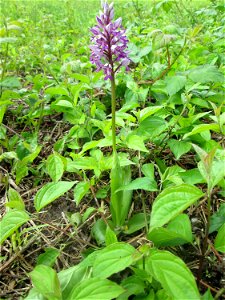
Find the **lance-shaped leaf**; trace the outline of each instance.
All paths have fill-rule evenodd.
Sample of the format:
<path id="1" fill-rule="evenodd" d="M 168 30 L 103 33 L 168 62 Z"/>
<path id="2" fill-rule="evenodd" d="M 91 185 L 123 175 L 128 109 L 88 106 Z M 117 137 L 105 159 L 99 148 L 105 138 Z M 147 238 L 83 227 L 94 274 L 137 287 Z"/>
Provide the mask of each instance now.
<path id="1" fill-rule="evenodd" d="M 156 280 L 160 282 L 165 291 L 175 300 L 200 300 L 200 296 L 198 291 L 194 277 L 183 261 L 179 258 L 173 254 L 167 251 L 162 251 L 153 249 L 149 256 L 145 262 L 145 267 L 146 271 L 152 275 Z"/>
<path id="2" fill-rule="evenodd" d="M 67 300 L 93 300 L 97 299 L 106 300 L 110 300 L 116 298 L 125 291 L 124 290 L 124 289 L 115 283 L 106 279 L 101 279 L 94 277 L 96 278 L 91 278 L 83 280 L 79 285 L 74 288 Z"/>
<path id="3" fill-rule="evenodd" d="M 135 248 L 130 245 L 126 243 L 120 243 L 122 242 L 118 243 L 111 244 L 101 251 L 100 251 L 95 260 L 93 266 L 93 275 L 97 277 L 97 276 L 104 279 L 110 276 L 115 273 L 119 272 L 130 266 L 136 259 L 136 254 L 138 254 Z"/>
<path id="4" fill-rule="evenodd" d="M 0 244 L 1 244 L 16 230 L 30 219 L 29 215 L 24 211 L 19 210 L 15 209 L 13 209 L 6 213 L 0 223 Z"/>
<path id="5" fill-rule="evenodd" d="M 58 198 L 70 189 L 72 188 L 72 186 L 77 182 L 58 181 L 60 182 L 54 182 L 48 183 L 39 190 L 36 195 L 34 201 L 35 208 L 38 212 L 39 211 L 44 207 L 52 202 L 56 199 Z"/>
<path id="6" fill-rule="evenodd" d="M 162 191 L 155 200 L 153 204 L 150 220 L 150 229 L 157 227 L 161 227 L 187 208 L 196 201 L 204 195 L 204 193 L 196 187 L 191 185 L 185 184 L 169 187 Z"/>

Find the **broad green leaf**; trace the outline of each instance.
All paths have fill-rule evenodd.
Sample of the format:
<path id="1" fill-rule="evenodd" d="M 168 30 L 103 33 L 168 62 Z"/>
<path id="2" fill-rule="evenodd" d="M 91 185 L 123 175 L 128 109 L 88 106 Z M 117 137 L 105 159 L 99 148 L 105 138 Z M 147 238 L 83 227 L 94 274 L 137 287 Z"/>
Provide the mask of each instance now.
<path id="1" fill-rule="evenodd" d="M 142 137 L 137 135 L 129 135 L 126 141 L 127 146 L 131 149 L 145 152 L 149 152 L 150 151 L 146 148 Z"/>
<path id="2" fill-rule="evenodd" d="M 75 266 L 69 268 L 61 271 L 58 273 L 58 277 L 59 279 L 62 292 L 62 298 L 64 299 L 68 299 L 69 296 L 73 288 L 74 288 L 81 282 L 85 279 L 89 278 L 91 275 L 91 273 L 86 266 L 75 265 Z"/>
<path id="3" fill-rule="evenodd" d="M 2 244 L 8 237 L 12 235 L 12 233 L 25 223 L 30 219 L 29 215 L 24 211 L 21 211 L 16 209 L 12 209 L 5 214 L 0 222 L 0 244 Z"/>
<path id="4" fill-rule="evenodd" d="M 219 230 L 217 235 L 215 239 L 215 248 L 219 251 L 223 253 L 225 253 L 225 222 L 222 227 Z"/>
<path id="5" fill-rule="evenodd" d="M 73 161 L 68 161 L 67 164 L 67 171 L 70 172 L 74 172 L 74 170 L 80 170 L 78 169 L 88 170 L 92 170 L 98 167 L 98 163 L 95 158 L 89 157 L 79 157 L 81 158 L 77 158 Z"/>
<path id="6" fill-rule="evenodd" d="M 153 242 L 156 247 L 164 247 L 168 246 L 172 247 L 185 244 L 186 243 L 188 243 L 188 241 L 186 240 L 180 235 L 175 232 L 171 231 L 167 228 L 161 227 L 156 227 L 158 228 L 153 228 L 151 232 L 147 236 L 149 240 Z"/>
<path id="7" fill-rule="evenodd" d="M 97 277 L 98 278 L 92 278 L 83 280 L 82 282 L 73 289 L 70 295 L 67 299 L 68 300 L 95 300 L 99 299 L 104 300 L 109 300 L 113 299 L 117 297 L 124 292 L 124 289 L 115 283 L 106 279 L 102 279 Z"/>
<path id="8" fill-rule="evenodd" d="M 156 227 L 161 227 L 187 208 L 194 203 L 204 195 L 204 193 L 196 187 L 191 185 L 185 184 L 169 187 L 164 190 L 158 195 L 153 204 L 150 220 L 150 228 L 152 229 Z"/>
<path id="9" fill-rule="evenodd" d="M 105 221 L 104 223 L 103 219 L 98 219 L 94 224 L 92 227 L 91 232 L 92 237 L 97 241 L 97 244 L 101 246 L 101 245 L 105 244 L 105 240 L 106 226 Z"/>
<path id="10" fill-rule="evenodd" d="M 149 106 L 151 107 L 147 107 L 141 110 L 141 111 L 135 114 L 138 116 L 139 116 L 139 121 L 141 122 L 148 117 L 154 114 L 162 108 L 164 107 L 162 106 Z"/>
<path id="11" fill-rule="evenodd" d="M 155 179 L 154 174 L 154 165 L 153 163 L 150 163 L 146 164 L 142 165 L 142 166 L 141 170 L 144 175 L 153 181 L 155 180 L 154 177 Z"/>
<path id="12" fill-rule="evenodd" d="M 56 110 L 58 112 L 67 112 L 69 108 L 70 109 L 73 109 L 74 106 L 73 105 L 70 101 L 66 100 L 57 100 L 51 104 L 51 108 Z"/>
<path id="13" fill-rule="evenodd" d="M 160 282 L 165 291 L 175 300 L 200 300 L 200 297 L 196 283 L 193 275 L 182 260 L 173 254 L 167 251 L 153 250 L 146 259 L 145 264 L 146 271 L 150 273 L 156 280 Z"/>
<path id="14" fill-rule="evenodd" d="M 84 83 L 85 83 L 89 84 L 90 82 L 90 80 L 88 76 L 83 74 L 74 73 L 72 76 L 76 79 Z"/>
<path id="15" fill-rule="evenodd" d="M 81 154 L 82 154 L 88 150 L 92 149 L 96 147 L 98 146 L 96 145 L 98 145 L 100 141 L 98 141 L 100 140 L 96 141 L 95 140 L 90 142 L 85 143 L 82 149 Z"/>
<path id="16" fill-rule="evenodd" d="M 26 164 L 27 163 L 21 162 L 23 161 L 18 161 L 16 164 L 16 184 L 19 184 L 22 179 L 28 175 L 28 168 Z"/>
<path id="17" fill-rule="evenodd" d="M 62 95 L 69 96 L 69 94 L 68 90 L 64 87 L 56 86 L 58 87 L 51 87 L 45 90 L 45 94 L 50 94 L 51 96 L 56 95 Z"/>
<path id="18" fill-rule="evenodd" d="M 11 160 L 14 159 L 18 159 L 18 157 L 16 153 L 17 152 L 11 151 L 9 152 L 2 152 L 4 153 L 0 155 L 0 163 L 3 159 L 7 159 Z"/>
<path id="19" fill-rule="evenodd" d="M 209 233 L 211 233 L 219 229 L 225 222 L 225 203 L 222 203 L 220 206 L 219 210 L 211 216 L 210 220 L 210 224 Z"/>
<path id="20" fill-rule="evenodd" d="M 37 146 L 33 152 L 27 155 L 22 159 L 22 163 L 26 164 L 31 163 L 33 162 L 36 157 L 37 157 L 41 150 L 41 146 Z"/>
<path id="21" fill-rule="evenodd" d="M 52 180 L 55 182 L 59 181 L 63 174 L 64 170 L 64 164 L 61 158 L 58 154 L 54 153 L 49 156 L 46 163 L 47 171 Z"/>
<path id="22" fill-rule="evenodd" d="M 136 252 L 135 248 L 130 245 L 126 243 L 119 242 L 110 245 L 105 248 L 99 252 L 94 262 L 93 269 L 93 276 L 99 277 L 103 279 L 108 277 L 115 273 L 117 273 L 123 270 L 131 265 L 135 260 L 135 256 Z"/>
<path id="23" fill-rule="evenodd" d="M 5 204 L 7 207 L 14 208 L 20 210 L 24 210 L 25 208 L 25 206 L 21 196 L 20 195 L 17 191 L 11 188 L 9 188 L 8 192 L 8 196 L 9 202 Z"/>
<path id="24" fill-rule="evenodd" d="M 71 182 L 64 181 L 60 181 L 58 182 L 54 182 L 48 183 L 41 188 L 37 193 L 34 199 L 35 210 L 39 211 L 44 207 L 52 202 L 56 199 L 58 198 L 70 189 L 71 189 L 76 182 L 75 181 Z"/>
<path id="25" fill-rule="evenodd" d="M 183 214 L 176 216 L 168 225 L 167 228 L 160 227 L 156 228 L 155 228 L 148 234 L 148 238 L 152 241 L 154 242 L 155 246 L 159 247 L 170 246 L 174 246 L 181 245 L 187 243 L 191 243 L 193 238 L 192 237 L 192 230 L 190 221 L 187 215 Z"/>
<path id="26" fill-rule="evenodd" d="M 49 267 L 50 266 L 43 265 L 39 265 L 34 268 L 34 269 L 30 274 L 31 279 L 34 286 L 37 290 L 40 293 L 49 300 L 53 299 L 56 300 L 60 300 L 61 298 L 61 291 L 59 282 L 58 277 L 56 271 Z"/>
<path id="27" fill-rule="evenodd" d="M 214 300 L 214 299 L 209 288 L 208 289 L 202 297 L 202 299 L 200 300 Z"/>
<path id="28" fill-rule="evenodd" d="M 28 296 L 25 298 L 23 299 L 26 300 L 46 300 L 46 298 L 41 294 L 40 294 L 36 288 L 32 288 L 29 292 Z"/>
<path id="29" fill-rule="evenodd" d="M 94 207 L 88 207 L 84 213 L 83 212 L 82 218 L 82 222 L 85 222 L 89 217 L 92 213 L 96 211 L 96 208 Z"/>
<path id="30" fill-rule="evenodd" d="M 137 295 L 143 293 L 144 293 L 145 287 L 145 283 L 142 279 L 135 275 L 133 275 L 126 278 L 122 281 L 121 285 L 125 290 L 125 292 L 118 297 L 117 300 L 122 300 L 129 299 L 129 296 L 133 295 Z"/>
<path id="31" fill-rule="evenodd" d="M 105 234 L 105 238 L 106 246 L 109 246 L 110 245 L 118 242 L 117 237 L 114 231 L 108 226 L 107 226 Z"/>
<path id="32" fill-rule="evenodd" d="M 120 187 L 117 191 L 134 190 L 140 189 L 150 191 L 157 191 L 157 186 L 156 182 L 147 177 L 143 177 L 141 178 L 137 178 L 129 183 L 128 185 Z"/>
<path id="33" fill-rule="evenodd" d="M 183 137 L 183 139 L 185 139 L 190 136 L 193 135 L 204 132 L 210 130 L 212 130 L 218 132 L 220 131 L 219 124 L 212 123 L 214 124 L 204 124 L 196 125 L 191 132 L 186 133 Z"/>
<path id="34" fill-rule="evenodd" d="M 141 229 L 146 226 L 146 221 L 145 214 L 143 213 L 138 213 L 134 215 L 128 220 L 127 226 L 125 228 L 124 233 L 129 234 L 131 234 Z"/>
<path id="35" fill-rule="evenodd" d="M 195 184 L 202 183 L 206 182 L 205 181 L 197 167 L 193 169 L 187 170 L 184 172 L 180 173 L 180 176 L 185 183 L 194 185 Z"/>
<path id="36" fill-rule="evenodd" d="M 110 175 L 111 182 L 110 185 L 111 189 L 110 210 L 112 217 L 112 218 L 114 225 L 119 226 L 123 225 L 126 219 L 129 212 L 131 202 L 132 198 L 132 191 L 128 190 L 120 190 L 121 185 L 122 186 L 128 185 L 131 179 L 131 173 L 130 166 L 121 167 L 119 159 L 119 157 L 116 152 L 113 155 L 113 163 Z"/>
<path id="37" fill-rule="evenodd" d="M 224 75 L 215 67 L 217 66 L 208 65 L 204 65 L 206 66 L 200 66 L 195 68 L 191 70 L 190 71 L 188 76 L 192 81 L 197 82 L 203 83 L 214 82 L 224 82 Z"/>
<path id="38" fill-rule="evenodd" d="M 79 182 L 74 189 L 74 199 L 77 205 L 79 205 L 79 204 L 84 196 L 88 193 L 90 186 L 89 182 L 81 181 L 83 182 Z"/>
<path id="39" fill-rule="evenodd" d="M 168 92 L 169 95 L 171 96 L 175 94 L 182 89 L 185 85 L 186 81 L 186 77 L 184 76 L 180 76 L 176 75 L 178 76 L 173 76 L 168 78 L 167 80 L 167 84 L 166 88 Z"/>
<path id="40" fill-rule="evenodd" d="M 162 118 L 154 116 L 149 116 L 151 117 L 148 117 L 141 122 L 139 127 L 135 132 L 142 137 L 150 138 L 158 136 L 158 135 L 166 129 L 168 125 L 167 125 L 166 121 Z"/>
<path id="41" fill-rule="evenodd" d="M 170 139 L 167 143 L 174 155 L 177 160 L 184 154 L 188 152 L 192 148 L 191 143 L 186 142 L 182 141 L 179 141 L 174 139 Z"/>
<path id="42" fill-rule="evenodd" d="M 40 254 L 37 259 L 37 265 L 45 265 L 51 267 L 53 266 L 56 260 L 60 253 L 60 251 L 58 249 L 54 248 L 46 248 L 45 251 L 45 253 Z"/>
<path id="43" fill-rule="evenodd" d="M 185 240 L 191 243 L 193 239 L 192 232 L 192 228 L 190 220 L 187 214 L 180 214 L 170 221 L 170 222 L 167 227 L 170 231 L 176 232 L 176 233 L 181 235 Z"/>

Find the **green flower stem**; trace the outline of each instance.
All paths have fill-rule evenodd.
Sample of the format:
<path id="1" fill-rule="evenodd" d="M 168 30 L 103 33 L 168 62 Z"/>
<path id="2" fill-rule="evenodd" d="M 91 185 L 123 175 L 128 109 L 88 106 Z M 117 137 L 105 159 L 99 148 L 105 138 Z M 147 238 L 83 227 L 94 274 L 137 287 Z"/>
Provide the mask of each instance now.
<path id="1" fill-rule="evenodd" d="M 115 79 L 114 72 L 112 73 L 111 86 L 111 104 L 112 122 L 112 141 L 113 153 L 116 153 L 116 115 L 115 117 L 116 111 L 116 92 Z"/>

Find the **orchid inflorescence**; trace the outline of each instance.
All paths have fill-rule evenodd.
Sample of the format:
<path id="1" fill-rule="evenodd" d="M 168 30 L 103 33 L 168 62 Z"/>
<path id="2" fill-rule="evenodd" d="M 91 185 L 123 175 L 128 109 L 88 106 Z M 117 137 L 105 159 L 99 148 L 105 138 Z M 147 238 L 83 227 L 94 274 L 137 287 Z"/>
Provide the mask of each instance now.
<path id="1" fill-rule="evenodd" d="M 124 65 L 128 71 L 130 60 L 128 57 L 128 51 L 126 50 L 128 42 L 128 40 L 125 33 L 125 29 L 121 26 L 122 22 L 122 18 L 119 18 L 113 22 L 114 12 L 113 3 L 109 4 L 105 2 L 102 3 L 103 12 L 100 11 L 100 16 L 96 16 L 97 25 L 90 29 L 93 35 L 91 38 L 92 45 L 90 46 L 91 52 L 91 62 L 96 65 L 97 68 L 96 71 L 104 70 L 103 71 L 105 75 L 104 79 L 107 80 L 108 79 L 112 80 L 114 78 L 114 74 Z"/>

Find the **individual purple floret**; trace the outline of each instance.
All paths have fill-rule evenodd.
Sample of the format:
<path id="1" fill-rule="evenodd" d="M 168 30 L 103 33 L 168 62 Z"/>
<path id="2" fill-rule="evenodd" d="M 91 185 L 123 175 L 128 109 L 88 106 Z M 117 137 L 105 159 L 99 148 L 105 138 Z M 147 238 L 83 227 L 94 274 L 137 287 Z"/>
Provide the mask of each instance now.
<path id="1" fill-rule="evenodd" d="M 125 33 L 125 29 L 121 26 L 122 18 L 118 18 L 117 20 L 113 22 L 114 13 L 113 2 L 109 5 L 106 1 L 102 3 L 103 12 L 100 12 L 100 16 L 96 16 L 97 25 L 92 28 L 91 31 L 93 35 L 91 38 L 92 45 L 90 47 L 91 51 L 91 55 L 90 59 L 92 63 L 96 65 L 97 68 L 96 71 L 104 70 L 103 71 L 105 75 L 104 79 L 107 80 L 108 79 L 112 80 L 115 73 L 119 70 L 121 66 L 125 66 L 127 71 L 129 70 L 128 66 L 131 60 L 128 57 L 128 51 L 126 50 L 128 42 L 128 40 Z"/>

